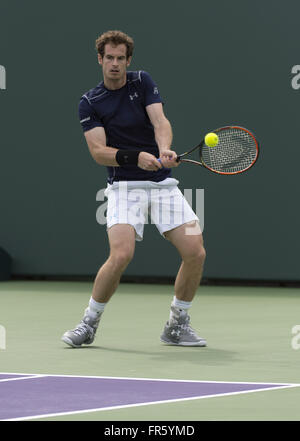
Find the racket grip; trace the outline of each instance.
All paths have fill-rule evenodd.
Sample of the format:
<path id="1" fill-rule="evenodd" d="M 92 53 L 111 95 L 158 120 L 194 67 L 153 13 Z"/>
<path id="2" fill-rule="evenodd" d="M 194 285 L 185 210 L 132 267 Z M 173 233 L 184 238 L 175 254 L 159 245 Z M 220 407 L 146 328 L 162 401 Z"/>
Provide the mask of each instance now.
<path id="1" fill-rule="evenodd" d="M 158 163 L 159 161 L 162 166 L 162 168 L 166 168 L 162 165 L 161 159 L 159 157 L 158 159 L 157 157 Z"/>
<path id="2" fill-rule="evenodd" d="M 176 162 L 180 162 L 181 158 L 180 154 L 178 157 L 177 155 Z"/>
<path id="3" fill-rule="evenodd" d="M 160 158 L 157 158 L 157 160 L 161 163 L 162 167 L 162 169 L 167 169 L 168 171 L 168 168 L 163 166 L 163 165 Z"/>

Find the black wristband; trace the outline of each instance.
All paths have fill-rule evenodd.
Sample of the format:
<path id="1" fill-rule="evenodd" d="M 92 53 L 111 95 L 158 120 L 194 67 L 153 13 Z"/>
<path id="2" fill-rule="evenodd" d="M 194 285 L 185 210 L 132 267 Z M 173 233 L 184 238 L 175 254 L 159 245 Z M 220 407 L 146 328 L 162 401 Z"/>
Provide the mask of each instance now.
<path id="1" fill-rule="evenodd" d="M 138 157 L 140 153 L 140 151 L 126 150 L 119 149 L 116 154 L 116 158 L 115 156 L 116 161 L 120 166 L 127 165 L 137 165 L 138 163 Z"/>

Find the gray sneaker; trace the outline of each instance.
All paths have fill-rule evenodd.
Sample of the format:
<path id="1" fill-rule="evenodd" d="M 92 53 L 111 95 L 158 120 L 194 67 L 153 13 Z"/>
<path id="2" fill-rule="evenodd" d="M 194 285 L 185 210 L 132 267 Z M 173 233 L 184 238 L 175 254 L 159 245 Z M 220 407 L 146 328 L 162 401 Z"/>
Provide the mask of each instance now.
<path id="1" fill-rule="evenodd" d="M 101 314 L 96 318 L 94 319 L 88 316 L 87 313 L 88 307 L 85 311 L 84 316 L 80 323 L 72 330 L 65 332 L 61 339 L 64 342 L 73 347 L 79 347 L 83 344 L 91 344 L 94 340 L 101 316 Z"/>
<path id="2" fill-rule="evenodd" d="M 190 318 L 185 310 L 175 310 L 175 308 L 171 307 L 173 313 L 177 314 L 177 317 L 173 320 L 167 322 L 160 338 L 161 342 L 165 343 L 169 345 L 194 346 L 199 346 L 203 347 L 207 345 L 206 340 L 196 334 L 196 332 L 191 328 L 190 323 Z"/>

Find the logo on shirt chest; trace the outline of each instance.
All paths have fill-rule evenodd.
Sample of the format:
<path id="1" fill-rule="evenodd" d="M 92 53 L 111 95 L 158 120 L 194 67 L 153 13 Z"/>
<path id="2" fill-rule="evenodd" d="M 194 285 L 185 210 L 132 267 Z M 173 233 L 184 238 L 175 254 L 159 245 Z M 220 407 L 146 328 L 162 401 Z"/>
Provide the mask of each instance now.
<path id="1" fill-rule="evenodd" d="M 138 98 L 138 95 L 136 91 L 133 95 L 129 95 L 131 101 L 132 101 L 136 98 Z"/>

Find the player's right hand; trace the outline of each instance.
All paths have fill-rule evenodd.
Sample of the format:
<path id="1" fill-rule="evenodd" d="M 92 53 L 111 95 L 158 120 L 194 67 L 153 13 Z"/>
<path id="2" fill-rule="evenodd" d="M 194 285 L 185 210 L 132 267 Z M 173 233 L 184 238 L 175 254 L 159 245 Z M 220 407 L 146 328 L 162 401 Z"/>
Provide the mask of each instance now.
<path id="1" fill-rule="evenodd" d="M 155 156 L 149 153 L 145 152 L 141 152 L 138 157 L 138 167 L 144 170 L 153 171 L 157 171 L 157 170 L 162 168 L 163 167 L 162 165 Z"/>

